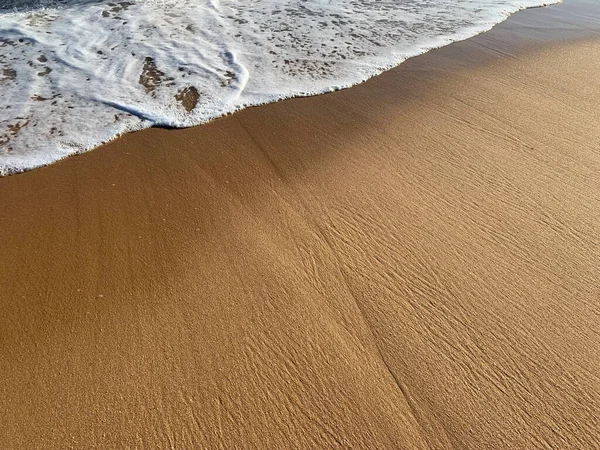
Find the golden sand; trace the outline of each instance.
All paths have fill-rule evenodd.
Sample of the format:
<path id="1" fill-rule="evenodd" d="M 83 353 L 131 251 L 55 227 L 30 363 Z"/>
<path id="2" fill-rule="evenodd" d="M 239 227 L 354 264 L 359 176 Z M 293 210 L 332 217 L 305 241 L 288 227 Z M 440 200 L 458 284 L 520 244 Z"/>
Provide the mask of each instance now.
<path id="1" fill-rule="evenodd" d="M 100 149 L 36 171 L 0 179 L 0 308 L 0 447 L 10 449 L 59 448 L 322 448 L 593 449 L 600 444 L 600 39 L 530 46 L 508 39 L 515 30 L 508 23 L 483 36 L 426 54 L 362 85 L 329 95 L 288 101 L 247 110 L 203 127 L 177 131 L 151 130 L 127 136 Z"/>

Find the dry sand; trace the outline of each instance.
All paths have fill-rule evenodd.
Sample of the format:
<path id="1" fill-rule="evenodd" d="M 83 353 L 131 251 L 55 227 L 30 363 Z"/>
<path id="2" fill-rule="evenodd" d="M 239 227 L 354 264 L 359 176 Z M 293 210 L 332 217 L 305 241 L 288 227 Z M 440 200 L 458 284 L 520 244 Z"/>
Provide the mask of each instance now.
<path id="1" fill-rule="evenodd" d="M 594 12 L 574 14 L 571 5 L 525 12 L 487 34 L 420 56 L 369 82 L 346 91 L 251 109 L 202 127 L 178 131 L 154 130 L 133 134 L 97 150 L 36 171 L 0 179 L 0 447 L 8 449 L 67 448 L 325 448 L 592 449 L 600 446 L 600 39 L 593 37 L 600 25 L 581 26 Z M 552 25 L 575 16 L 569 37 L 552 30 Z"/>

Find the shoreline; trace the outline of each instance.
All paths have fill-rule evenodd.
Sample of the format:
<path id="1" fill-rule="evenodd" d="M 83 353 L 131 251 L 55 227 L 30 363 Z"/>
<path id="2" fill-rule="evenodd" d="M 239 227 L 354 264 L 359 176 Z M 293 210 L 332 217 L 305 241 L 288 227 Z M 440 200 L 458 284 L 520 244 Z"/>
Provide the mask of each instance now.
<path id="1" fill-rule="evenodd" d="M 598 134 L 600 91 L 600 27 L 588 18 L 600 17 L 600 6 L 576 2 L 520 12 L 485 34 L 431 51 L 352 88 L 325 95 L 292 99 L 244 110 L 201 126 L 178 130 L 151 129 L 126 135 L 100 148 L 32 171 L 0 179 L 0 225 L 3 231 L 0 276 L 1 297 L 0 440 L 8 448 L 336 448 L 592 448 L 600 439 L 596 425 L 600 406 L 598 311 L 600 227 L 600 138 Z M 556 20 L 574 40 L 552 42 Z"/>
<path id="2" fill-rule="evenodd" d="M 127 134 L 139 132 L 152 128 L 167 129 L 182 129 L 197 126 L 202 126 L 213 121 L 235 114 L 245 109 L 263 106 L 272 103 L 299 98 L 304 98 L 319 95 L 325 95 L 329 93 L 347 89 L 363 83 L 388 71 L 396 69 L 404 62 L 408 60 L 422 55 L 434 50 L 478 36 L 487 32 L 515 15 L 528 10 L 532 10 L 556 6 L 563 0 L 550 0 L 554 2 L 544 5 L 525 7 L 508 15 L 505 19 L 493 25 L 489 29 L 478 32 L 472 36 L 468 37 L 458 37 L 454 36 L 450 39 L 454 41 L 449 44 L 445 44 L 440 47 L 425 45 L 419 50 L 417 54 L 406 58 L 403 62 L 395 63 L 384 69 L 378 68 L 373 70 L 377 73 L 369 75 L 366 79 L 348 85 L 348 81 L 339 81 L 343 83 L 335 87 L 331 87 L 325 91 L 309 94 L 300 92 L 295 94 L 285 95 L 278 99 L 272 99 L 264 103 L 253 103 L 244 105 L 237 109 L 234 109 L 222 115 L 215 116 L 205 122 L 185 127 L 172 126 L 172 124 L 158 125 L 147 127 L 137 124 L 131 128 L 104 141 L 90 148 L 81 149 L 75 152 L 64 155 L 50 162 L 37 162 L 38 165 L 23 169 L 9 163 L 3 163 L 9 165 L 4 165 L 0 166 L 0 177 L 16 175 L 50 165 L 67 158 L 99 149 L 99 148 L 121 138 Z M 8 131 L 3 137 L 8 140 L 4 144 L 8 146 L 8 154 L 12 153 L 13 149 L 10 139 L 18 134 L 23 127 L 27 127 L 30 119 L 16 117 L 19 121 L 9 127 Z M 573 33 L 571 29 L 571 33 L 567 33 L 560 39 L 564 40 L 577 38 L 577 33 Z M 63 143 L 59 153 L 64 153 L 65 148 L 75 144 L 69 140 L 67 144 Z M 573 20 L 573 16 L 569 15 L 565 18 L 561 18 L 561 24 L 570 24 L 569 19 Z M 48 148 L 44 159 L 49 155 L 56 153 L 56 149 L 52 151 Z M 194 100 L 189 100 L 196 105 L 197 98 Z M 580 2 L 585 2 L 590 0 L 576 0 Z M 584 25 L 580 19 L 578 25 Z M 556 12 L 553 17 L 560 13 Z M 141 116 L 138 118 L 146 120 Z M 115 113 L 119 110 L 115 108 Z M 20 122 L 20 120 L 25 120 L 25 122 Z M 567 12 L 571 12 L 569 8 Z M 194 90 L 197 88 L 192 86 Z"/>

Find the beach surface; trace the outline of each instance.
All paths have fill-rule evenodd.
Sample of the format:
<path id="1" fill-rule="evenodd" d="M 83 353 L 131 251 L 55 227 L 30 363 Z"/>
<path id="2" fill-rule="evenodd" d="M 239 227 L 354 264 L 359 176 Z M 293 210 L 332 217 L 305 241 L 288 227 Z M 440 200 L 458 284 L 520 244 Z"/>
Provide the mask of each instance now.
<path id="1" fill-rule="evenodd" d="M 153 129 L 131 134 L 98 149 L 31 172 L 0 178 L 0 447 L 14 449 L 53 448 L 281 448 L 592 449 L 600 447 L 600 26 L 600 5 L 576 1 L 518 14 L 486 34 L 411 59 L 398 68 L 348 90 L 249 109 L 201 127 L 182 130 Z"/>

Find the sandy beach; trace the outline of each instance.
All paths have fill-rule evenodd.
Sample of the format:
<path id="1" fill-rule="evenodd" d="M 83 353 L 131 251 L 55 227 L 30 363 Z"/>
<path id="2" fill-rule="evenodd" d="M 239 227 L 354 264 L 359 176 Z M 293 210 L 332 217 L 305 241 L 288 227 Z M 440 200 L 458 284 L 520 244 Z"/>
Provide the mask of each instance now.
<path id="1" fill-rule="evenodd" d="M 152 129 L 127 135 L 94 151 L 27 173 L 0 178 L 0 447 L 8 449 L 219 448 L 592 449 L 600 447 L 600 5 L 575 1 L 520 13 L 483 35 L 430 52 L 351 89 L 244 110 L 204 126 L 181 130 Z"/>

